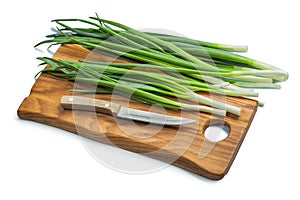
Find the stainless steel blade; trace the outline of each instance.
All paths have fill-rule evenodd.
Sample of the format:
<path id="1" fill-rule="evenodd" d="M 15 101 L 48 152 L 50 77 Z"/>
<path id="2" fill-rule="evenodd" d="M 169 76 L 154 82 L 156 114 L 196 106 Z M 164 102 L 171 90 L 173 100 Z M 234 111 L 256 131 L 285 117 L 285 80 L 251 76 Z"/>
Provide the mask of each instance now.
<path id="1" fill-rule="evenodd" d="M 122 118 L 145 122 L 162 125 L 177 125 L 188 124 L 196 122 L 197 120 L 190 119 L 186 118 L 177 117 L 168 115 L 162 114 L 146 111 L 139 110 L 121 106 L 118 113 L 117 112 L 117 117 Z"/>

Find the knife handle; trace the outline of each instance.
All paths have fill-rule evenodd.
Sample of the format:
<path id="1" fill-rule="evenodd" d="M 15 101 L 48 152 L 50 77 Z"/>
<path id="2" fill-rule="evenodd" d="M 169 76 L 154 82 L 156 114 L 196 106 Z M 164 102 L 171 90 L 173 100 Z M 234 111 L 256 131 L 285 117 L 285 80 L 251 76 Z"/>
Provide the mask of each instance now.
<path id="1" fill-rule="evenodd" d="M 118 104 L 112 103 L 107 101 L 99 100 L 92 98 L 77 96 L 62 96 L 61 99 L 61 104 L 64 109 L 80 110 L 87 111 L 94 111 L 106 114 L 113 115 L 117 114 L 120 109 L 121 106 Z"/>

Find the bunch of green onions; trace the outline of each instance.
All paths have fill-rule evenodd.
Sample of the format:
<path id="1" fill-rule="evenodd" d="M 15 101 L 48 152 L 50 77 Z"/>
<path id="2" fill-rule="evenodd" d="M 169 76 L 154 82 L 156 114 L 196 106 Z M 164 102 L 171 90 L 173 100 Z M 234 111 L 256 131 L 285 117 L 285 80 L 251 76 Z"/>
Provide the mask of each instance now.
<path id="1" fill-rule="evenodd" d="M 252 88 L 280 88 L 279 82 L 287 80 L 288 73 L 271 65 L 242 56 L 232 52 L 242 52 L 247 51 L 247 47 L 212 43 L 176 36 L 157 33 L 142 32 L 119 23 L 102 19 L 97 15 L 89 20 L 77 19 L 58 19 L 53 21 L 59 25 L 55 34 L 49 35 L 50 39 L 40 42 L 36 46 L 46 43 L 57 44 L 79 44 L 91 50 L 98 50 L 114 54 L 121 57 L 128 58 L 136 62 L 120 63 L 96 62 L 60 60 L 49 58 L 37 58 L 50 66 L 41 71 L 53 75 L 87 83 L 92 83 L 107 89 L 94 91 L 84 90 L 77 90 L 72 92 L 117 93 L 137 101 L 172 108 L 196 110 L 225 116 L 226 112 L 240 115 L 240 108 L 235 107 L 198 94 L 197 91 L 202 91 L 230 96 L 257 97 L 258 93 Z M 69 26 L 64 22 L 75 22 L 89 24 L 90 28 L 77 28 Z M 167 96 L 193 101 L 197 104 L 182 103 L 167 98 Z"/>

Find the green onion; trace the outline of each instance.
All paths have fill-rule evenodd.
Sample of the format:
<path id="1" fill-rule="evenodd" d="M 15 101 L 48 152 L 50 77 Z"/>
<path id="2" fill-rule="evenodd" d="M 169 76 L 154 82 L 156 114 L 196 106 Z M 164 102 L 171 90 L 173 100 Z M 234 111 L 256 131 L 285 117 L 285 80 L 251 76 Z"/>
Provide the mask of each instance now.
<path id="1" fill-rule="evenodd" d="M 258 93 L 251 88 L 261 88 L 280 89 L 279 82 L 288 80 L 288 73 L 269 64 L 234 53 L 247 51 L 247 46 L 239 46 L 213 43 L 182 37 L 157 33 L 151 33 L 143 32 L 114 21 L 103 19 L 96 14 L 96 18 L 91 16 L 89 20 L 79 19 L 57 19 L 52 21 L 62 28 L 57 28 L 56 33 L 47 36 L 47 40 L 39 42 L 35 47 L 44 44 L 56 45 L 65 44 L 79 44 L 91 50 L 95 49 L 131 59 L 132 63 L 91 62 L 83 61 L 79 62 L 46 58 L 37 58 L 50 66 L 40 72 L 77 81 L 96 84 L 106 89 L 103 90 L 97 89 L 94 91 L 74 88 L 73 92 L 117 93 L 140 102 L 163 106 L 167 108 L 189 109 L 224 115 L 227 111 L 239 116 L 241 109 L 215 100 L 196 93 L 198 91 L 241 97 L 257 97 Z M 69 26 L 69 22 L 82 23 L 91 27 L 86 28 Z M 195 104 L 177 102 L 167 97 L 183 99 L 194 102 Z"/>
<path id="2" fill-rule="evenodd" d="M 57 76 L 68 78 L 70 80 L 75 80 L 80 82 L 93 83 L 112 90 L 116 93 L 130 98 L 130 94 L 143 98 L 143 101 L 151 104 L 160 105 L 169 108 L 174 108 L 194 110 L 211 113 L 224 116 L 226 113 L 225 109 L 217 109 L 206 106 L 181 103 L 147 92 L 147 89 L 149 92 L 149 87 L 142 87 L 138 88 L 132 87 L 132 84 L 124 84 L 124 81 L 115 80 L 113 74 L 124 74 L 135 75 L 129 77 L 139 80 L 143 80 L 148 84 L 155 80 L 156 86 L 159 85 L 163 89 L 152 89 L 152 92 L 161 93 L 165 95 L 167 94 L 171 96 L 182 98 L 191 99 L 198 102 L 200 101 L 209 102 L 209 105 L 213 104 L 216 108 L 222 108 L 226 107 L 229 111 L 237 115 L 238 115 L 241 109 L 231 106 L 227 106 L 220 102 L 215 102 L 210 99 L 201 96 L 180 85 L 175 82 L 163 77 L 163 75 L 135 70 L 130 70 L 96 64 L 68 61 L 59 60 L 43 57 L 37 58 L 52 67 L 46 68 L 40 72 L 53 74 Z M 168 88 L 170 92 L 163 90 Z M 165 87 L 166 83 L 168 87 Z M 78 92 L 79 90 L 74 90 Z"/>

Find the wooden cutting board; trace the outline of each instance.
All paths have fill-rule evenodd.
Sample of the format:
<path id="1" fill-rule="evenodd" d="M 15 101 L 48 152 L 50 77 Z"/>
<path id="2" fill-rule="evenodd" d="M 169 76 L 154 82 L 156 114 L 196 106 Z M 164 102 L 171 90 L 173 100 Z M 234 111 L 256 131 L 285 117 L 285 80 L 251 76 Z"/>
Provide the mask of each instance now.
<path id="1" fill-rule="evenodd" d="M 72 95 L 68 90 L 74 87 L 72 82 L 46 74 L 41 74 L 33 86 L 29 96 L 25 98 L 18 110 L 18 115 L 21 119 L 30 120 L 63 129 L 87 138 L 104 143 L 116 146 L 123 149 L 142 154 L 164 161 L 210 179 L 217 180 L 221 179 L 228 171 L 240 147 L 257 110 L 257 102 L 252 100 L 241 98 L 215 96 L 213 97 L 232 105 L 237 106 L 242 108 L 240 117 L 228 114 L 225 118 L 221 118 L 204 113 L 192 112 L 181 112 L 174 110 L 163 110 L 166 114 L 186 117 L 197 119 L 198 123 L 175 127 L 167 126 L 158 128 L 154 125 L 149 125 L 142 123 L 136 123 L 126 120 L 116 119 L 112 116 L 92 112 L 64 110 L 60 104 L 60 98 L 64 95 Z M 85 59 L 94 60 L 111 61 L 115 59 L 107 55 L 99 53 L 92 52 L 78 45 L 70 45 L 62 45 L 55 54 L 55 58 L 75 60 L 81 60 Z M 209 125 L 224 123 L 231 129 L 226 139 L 215 143 L 206 139 L 204 132 Z M 130 101 L 129 107 L 145 110 L 150 109 L 149 106 L 141 103 Z M 90 95 L 86 94 L 83 96 L 89 96 L 104 100 L 111 101 L 111 95 L 106 94 L 96 95 Z M 127 105 L 127 99 L 118 96 L 114 96 L 114 102 Z M 161 112 L 161 109 L 151 108 L 151 111 Z"/>

